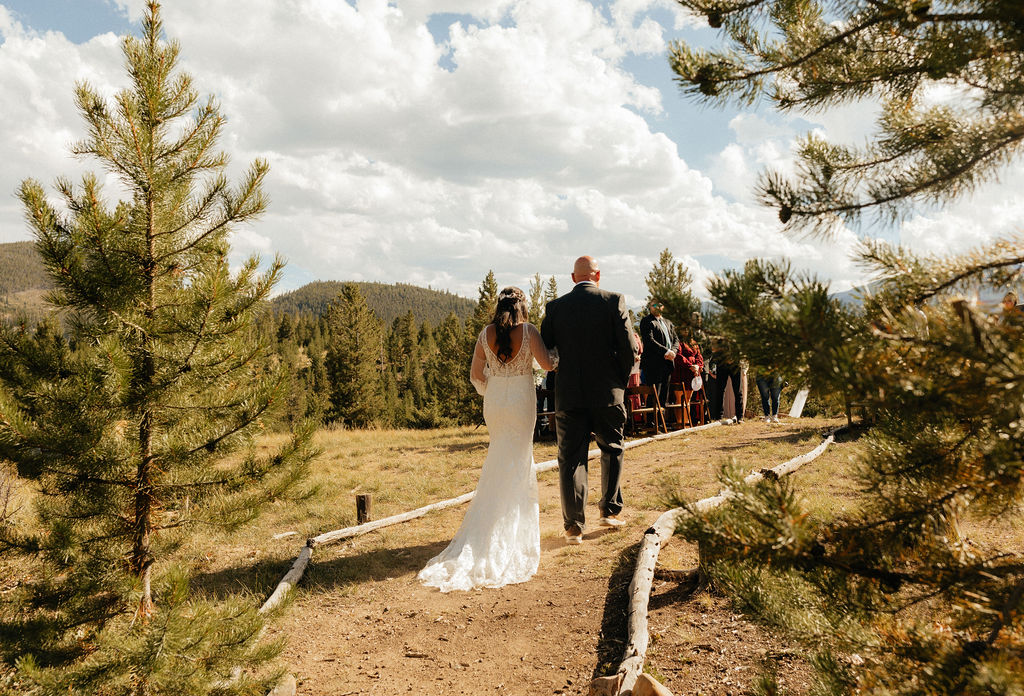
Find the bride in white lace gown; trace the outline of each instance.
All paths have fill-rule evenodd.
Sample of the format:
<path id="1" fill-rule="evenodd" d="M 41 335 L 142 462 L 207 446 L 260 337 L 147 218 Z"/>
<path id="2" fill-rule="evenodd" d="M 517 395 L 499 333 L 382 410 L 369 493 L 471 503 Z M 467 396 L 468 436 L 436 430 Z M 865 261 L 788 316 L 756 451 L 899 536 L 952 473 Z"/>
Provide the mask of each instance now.
<path id="1" fill-rule="evenodd" d="M 540 556 L 539 511 L 532 444 L 536 413 L 536 397 L 532 369 L 534 358 L 545 371 L 555 367 L 537 328 L 527 322 L 526 296 L 517 288 L 505 288 L 499 295 L 494 320 L 479 334 L 471 371 L 471 381 L 484 398 L 484 415 L 491 440 L 476 491 L 461 526 L 447 548 L 428 562 L 418 576 L 425 585 L 439 588 L 443 592 L 484 587 L 493 588 L 526 581 L 536 573 Z"/>

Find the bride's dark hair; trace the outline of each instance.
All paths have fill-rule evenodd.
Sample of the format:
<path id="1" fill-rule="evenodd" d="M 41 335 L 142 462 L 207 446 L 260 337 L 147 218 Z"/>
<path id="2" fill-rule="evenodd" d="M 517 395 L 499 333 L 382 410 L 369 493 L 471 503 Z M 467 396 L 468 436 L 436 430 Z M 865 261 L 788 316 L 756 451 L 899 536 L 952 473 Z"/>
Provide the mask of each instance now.
<path id="1" fill-rule="evenodd" d="M 495 327 L 497 348 L 496 355 L 502 362 L 506 362 L 512 357 L 511 330 L 517 325 L 528 320 L 528 313 L 526 297 L 522 290 L 516 287 L 506 287 L 499 293 L 494 316 L 492 322 Z"/>

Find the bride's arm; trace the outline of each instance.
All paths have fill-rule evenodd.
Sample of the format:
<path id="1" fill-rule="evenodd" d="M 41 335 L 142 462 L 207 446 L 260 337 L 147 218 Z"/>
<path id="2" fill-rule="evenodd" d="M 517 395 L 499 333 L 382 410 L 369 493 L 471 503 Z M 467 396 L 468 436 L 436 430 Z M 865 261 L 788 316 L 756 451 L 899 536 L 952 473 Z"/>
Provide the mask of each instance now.
<path id="1" fill-rule="evenodd" d="M 535 359 L 542 369 L 548 371 L 555 370 L 557 366 L 557 360 L 556 355 L 553 351 L 549 351 L 543 340 L 539 331 L 531 324 L 527 323 L 524 328 L 528 333 L 531 351 Z"/>
<path id="2" fill-rule="evenodd" d="M 476 342 L 471 368 L 470 380 L 476 390 L 480 395 L 484 395 L 487 379 L 484 370 L 486 363 L 486 358 L 482 344 L 482 338 Z"/>

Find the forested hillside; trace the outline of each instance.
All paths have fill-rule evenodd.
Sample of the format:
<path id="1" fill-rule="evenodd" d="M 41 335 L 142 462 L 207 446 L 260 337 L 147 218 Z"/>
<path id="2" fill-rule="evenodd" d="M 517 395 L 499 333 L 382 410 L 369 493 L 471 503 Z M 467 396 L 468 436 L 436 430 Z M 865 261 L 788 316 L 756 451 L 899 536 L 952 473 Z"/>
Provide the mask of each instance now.
<path id="1" fill-rule="evenodd" d="M 462 321 L 471 316 L 476 302 L 448 292 L 429 289 L 402 283 L 390 284 L 371 282 L 357 282 L 357 286 L 367 305 L 382 323 L 389 325 L 398 317 L 411 312 L 420 322 L 427 321 L 433 326 L 439 326 L 449 314 L 454 312 Z M 323 314 L 329 305 L 341 293 L 344 283 L 339 281 L 316 281 L 273 299 L 271 305 L 275 313 L 286 313 L 294 315 L 309 313 L 318 316 Z"/>
<path id="2" fill-rule="evenodd" d="M 33 242 L 24 241 L 0 244 L 0 318 L 24 316 L 33 323 L 42 319 L 49 311 L 44 299 L 46 292 L 51 286 L 41 260 L 35 250 Z"/>
<path id="3" fill-rule="evenodd" d="M 13 294 L 28 290 L 48 289 L 51 285 L 47 277 L 41 260 L 35 250 L 33 242 L 29 241 L 16 242 L 0 244 L 0 296 Z"/>
<path id="4" fill-rule="evenodd" d="M 401 283 L 393 284 L 362 282 L 356 283 L 370 308 L 383 323 L 390 324 L 396 318 L 411 311 L 420 322 L 426 321 L 437 327 L 452 311 L 463 321 L 472 313 L 475 302 L 448 292 L 429 289 Z M 52 287 L 32 241 L 0 243 L 0 316 L 23 311 L 33 318 L 40 318 L 45 312 L 44 291 Z M 275 313 L 322 315 L 330 304 L 340 293 L 344 283 L 340 281 L 316 281 L 273 299 L 271 305 Z"/>

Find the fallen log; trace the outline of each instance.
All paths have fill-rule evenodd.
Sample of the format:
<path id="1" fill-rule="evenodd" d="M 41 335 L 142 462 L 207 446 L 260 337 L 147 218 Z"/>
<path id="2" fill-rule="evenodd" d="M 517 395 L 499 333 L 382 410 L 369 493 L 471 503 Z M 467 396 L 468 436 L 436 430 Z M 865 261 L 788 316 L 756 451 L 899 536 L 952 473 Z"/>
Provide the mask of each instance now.
<path id="1" fill-rule="evenodd" d="M 273 592 L 258 611 L 262 614 L 269 612 L 283 602 L 287 594 L 297 583 L 301 578 L 312 555 L 312 547 L 307 544 L 300 553 L 289 570 L 278 584 Z"/>
<path id="2" fill-rule="evenodd" d="M 617 696 L 625 696 L 631 693 L 642 671 L 649 642 L 648 621 L 648 607 L 657 561 L 661 546 L 671 538 L 675 531 L 677 519 L 687 511 L 683 508 L 675 508 L 662 514 L 651 527 L 646 530 L 637 555 L 637 564 L 628 590 L 629 602 L 627 616 L 627 642 L 617 674 L 621 679 Z M 753 484 L 768 476 L 780 477 L 788 474 L 821 455 L 834 440 L 837 429 L 830 432 L 821 444 L 811 451 L 793 458 L 771 469 L 761 469 L 744 478 L 745 483 Z M 728 500 L 734 494 L 726 488 L 717 495 L 703 499 L 693 505 L 700 512 L 712 509 Z"/>
<path id="3" fill-rule="evenodd" d="M 475 496 L 475 491 L 454 498 L 427 505 L 408 512 L 354 526 L 327 532 L 307 540 L 307 546 L 314 547 L 361 535 L 380 528 L 411 520 L 435 511 L 469 502 Z"/>

